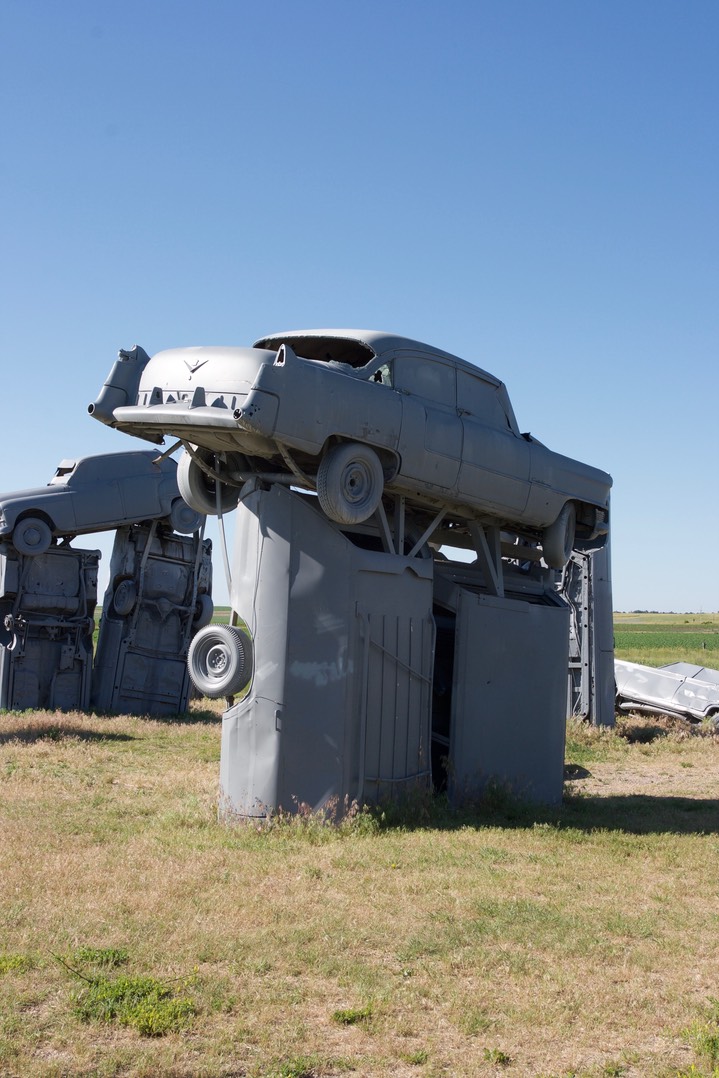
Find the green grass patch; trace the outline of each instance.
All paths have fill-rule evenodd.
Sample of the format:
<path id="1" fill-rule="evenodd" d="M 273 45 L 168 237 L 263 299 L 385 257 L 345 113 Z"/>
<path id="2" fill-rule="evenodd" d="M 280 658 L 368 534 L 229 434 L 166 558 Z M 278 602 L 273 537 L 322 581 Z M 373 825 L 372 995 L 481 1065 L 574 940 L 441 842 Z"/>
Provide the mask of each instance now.
<path id="1" fill-rule="evenodd" d="M 372 1018 L 373 1012 L 373 1008 L 371 1004 L 359 1008 L 340 1009 L 333 1012 L 332 1019 L 337 1024 L 347 1026 L 365 1022 Z"/>
<path id="2" fill-rule="evenodd" d="M 27 955 L 21 954 L 0 954 L 0 975 L 11 973 L 23 973 L 32 968 L 33 964 L 31 960 Z"/>
<path id="3" fill-rule="evenodd" d="M 186 997 L 177 997 L 172 987 L 152 977 L 142 976 L 109 978 L 105 976 L 95 978 L 75 996 L 74 1012 L 82 1021 L 112 1022 L 135 1029 L 144 1036 L 162 1036 L 174 1030 L 179 1030 L 185 1027 L 196 1011 L 193 1001 Z"/>
<path id="4" fill-rule="evenodd" d="M 84 946 L 72 951 L 71 960 L 76 963 L 108 968 L 115 968 L 125 964 L 129 958 L 128 950 L 115 948 L 100 948 Z"/>

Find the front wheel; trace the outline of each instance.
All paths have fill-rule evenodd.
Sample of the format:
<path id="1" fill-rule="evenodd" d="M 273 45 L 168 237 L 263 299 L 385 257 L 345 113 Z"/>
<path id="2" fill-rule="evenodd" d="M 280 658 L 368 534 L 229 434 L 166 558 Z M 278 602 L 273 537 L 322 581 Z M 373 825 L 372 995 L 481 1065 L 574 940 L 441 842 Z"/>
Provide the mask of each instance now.
<path id="1" fill-rule="evenodd" d="M 191 680 L 202 694 L 213 699 L 236 694 L 247 686 L 251 677 L 252 658 L 249 638 L 239 630 L 231 626 L 211 625 L 200 630 L 194 637 L 190 645 L 187 661 Z"/>
<path id="2" fill-rule="evenodd" d="M 320 462 L 317 479 L 317 492 L 321 508 L 330 519 L 340 524 L 350 525 L 360 523 L 370 518 L 380 504 L 384 488 L 384 473 L 377 453 L 371 447 L 356 443 L 340 443 L 329 448 Z"/>
<path id="3" fill-rule="evenodd" d="M 50 547 L 52 540 L 52 531 L 46 521 L 40 518 L 26 517 L 16 525 L 12 535 L 12 541 L 16 550 L 23 555 L 39 555 L 45 553 Z"/>
<path id="4" fill-rule="evenodd" d="M 563 569 L 570 557 L 574 548 L 576 533 L 576 509 L 574 503 L 569 502 L 564 505 L 555 521 L 545 529 L 542 540 L 543 559 L 550 568 L 559 570 Z"/>

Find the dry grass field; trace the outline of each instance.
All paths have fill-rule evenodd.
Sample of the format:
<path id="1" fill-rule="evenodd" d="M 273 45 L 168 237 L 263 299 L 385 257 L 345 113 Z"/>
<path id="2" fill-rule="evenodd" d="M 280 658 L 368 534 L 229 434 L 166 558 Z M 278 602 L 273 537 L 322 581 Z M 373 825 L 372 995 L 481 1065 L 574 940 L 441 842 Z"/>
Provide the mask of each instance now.
<path id="1" fill-rule="evenodd" d="M 719 952 L 719 739 L 707 728 L 630 716 L 616 734 L 571 726 L 567 750 L 568 794 L 561 810 L 533 811 L 502 802 L 480 806 L 471 815 L 453 815 L 438 801 L 411 805 L 393 820 L 361 813 L 338 830 L 313 819 L 281 822 L 265 831 L 216 824 L 219 715 L 198 709 L 184 722 L 41 713 L 0 715 L 0 1075 L 251 1076 L 255 1078 L 350 1076 L 643 1076 L 710 1075 L 719 1055 L 717 956 Z"/>

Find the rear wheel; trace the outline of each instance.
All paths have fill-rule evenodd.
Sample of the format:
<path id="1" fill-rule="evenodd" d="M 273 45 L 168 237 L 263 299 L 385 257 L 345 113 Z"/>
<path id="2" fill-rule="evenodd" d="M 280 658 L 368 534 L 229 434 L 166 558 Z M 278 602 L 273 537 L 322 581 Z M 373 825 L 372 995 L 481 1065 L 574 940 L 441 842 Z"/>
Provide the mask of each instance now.
<path id="1" fill-rule="evenodd" d="M 346 525 L 360 523 L 370 518 L 380 504 L 384 488 L 384 472 L 377 453 L 370 447 L 357 443 L 342 443 L 333 446 L 326 452 L 319 466 L 317 480 L 317 491 L 320 504 L 326 515 L 335 522 Z"/>
<path id="2" fill-rule="evenodd" d="M 16 525 L 12 535 L 12 541 L 15 548 L 19 553 L 26 555 L 37 555 L 45 553 L 49 548 L 52 542 L 52 532 L 50 526 L 42 518 L 26 517 Z"/>

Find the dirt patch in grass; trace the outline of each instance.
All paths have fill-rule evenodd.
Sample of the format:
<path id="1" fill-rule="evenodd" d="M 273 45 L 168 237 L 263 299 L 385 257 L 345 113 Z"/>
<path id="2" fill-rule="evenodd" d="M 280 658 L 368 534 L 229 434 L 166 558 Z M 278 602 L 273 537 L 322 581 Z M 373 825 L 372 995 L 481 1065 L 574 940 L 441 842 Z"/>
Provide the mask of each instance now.
<path id="1" fill-rule="evenodd" d="M 570 771 L 568 775 L 576 792 L 606 796 L 629 793 L 682 798 L 709 798 L 713 800 L 719 797 L 719 730 L 712 723 L 693 723 L 678 717 L 638 713 L 619 714 L 615 734 L 607 735 L 615 748 L 604 760 L 599 751 L 588 769 Z M 591 745 L 592 733 L 587 730 L 586 736 Z M 600 744 L 601 733 L 595 743 Z"/>

